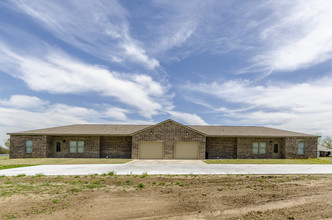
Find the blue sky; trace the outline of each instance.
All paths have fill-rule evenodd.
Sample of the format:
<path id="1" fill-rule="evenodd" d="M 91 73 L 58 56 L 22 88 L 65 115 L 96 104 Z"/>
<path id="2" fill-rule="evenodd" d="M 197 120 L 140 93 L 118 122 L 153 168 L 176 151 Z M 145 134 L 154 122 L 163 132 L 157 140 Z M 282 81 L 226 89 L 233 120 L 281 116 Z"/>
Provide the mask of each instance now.
<path id="1" fill-rule="evenodd" d="M 332 134 L 332 0 L 273 1 L 259 0 L 207 1 L 134 1 L 130 0 L 114 1 L 75 1 L 13 0 L 0 2 L 0 142 L 6 139 L 5 133 L 17 131 L 79 123 L 151 124 L 170 118 L 185 124 L 244 125 L 266 126 L 308 133 Z"/>

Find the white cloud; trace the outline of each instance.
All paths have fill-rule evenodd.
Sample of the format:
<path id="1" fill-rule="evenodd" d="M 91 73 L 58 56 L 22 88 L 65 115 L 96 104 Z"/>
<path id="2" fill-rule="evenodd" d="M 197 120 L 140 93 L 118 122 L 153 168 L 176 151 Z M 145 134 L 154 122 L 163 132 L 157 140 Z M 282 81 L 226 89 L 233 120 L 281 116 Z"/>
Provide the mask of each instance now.
<path id="1" fill-rule="evenodd" d="M 110 124 L 114 123 L 115 124 L 127 123 L 136 124 L 151 124 L 153 121 L 134 120 L 127 118 L 125 114 L 128 110 L 117 108 L 109 108 L 98 110 L 100 111 L 91 108 L 87 108 L 57 103 L 58 104 L 51 104 L 47 105 L 42 108 L 30 109 L 19 109 L 14 106 L 10 107 L 0 107 L 0 116 L 1 120 L 0 127 L 0 145 L 2 145 L 8 137 L 6 133 L 29 130 L 73 124 L 103 123 Z M 30 97 L 26 96 L 26 98 L 31 100 L 38 97 Z M 45 102 L 49 101 L 42 101 Z"/>
<path id="2" fill-rule="evenodd" d="M 22 109 L 41 108 L 43 107 L 49 103 L 48 101 L 42 100 L 39 98 L 34 96 L 20 95 L 13 95 L 8 99 L 0 99 L 0 106 L 3 106 L 17 108 Z"/>
<path id="3" fill-rule="evenodd" d="M 262 29 L 260 37 L 258 40 L 262 42 L 264 48 L 261 54 L 255 55 L 254 60 L 256 66 L 264 68 L 268 71 L 288 71 L 295 70 L 318 64 L 328 60 L 332 59 L 332 31 L 331 27 L 332 23 L 332 2 L 329 0 L 307 0 L 305 1 L 300 0 L 296 1 L 281 1 L 271 2 L 265 6 L 271 7 L 273 20 L 266 24 Z"/>
<path id="4" fill-rule="evenodd" d="M 202 118 L 195 114 L 188 113 L 175 111 L 170 111 L 166 112 L 169 113 L 171 115 L 172 119 L 177 120 L 184 123 L 184 124 L 193 125 L 205 125 L 207 124 Z"/>
<path id="5" fill-rule="evenodd" d="M 311 82 L 293 84 L 282 82 L 276 82 L 265 85 L 254 85 L 252 81 L 235 80 L 222 83 L 200 84 L 191 84 L 184 87 L 190 91 L 197 92 L 210 95 L 218 100 L 212 102 L 210 98 L 205 99 L 210 100 L 210 104 L 203 103 L 205 107 L 212 108 L 216 114 L 220 114 L 225 118 L 229 118 L 229 123 L 234 124 L 245 124 L 250 125 L 255 124 L 276 127 L 298 131 L 313 133 L 318 131 L 328 135 L 332 135 L 331 122 L 332 124 L 332 86 L 332 77 L 324 77 L 326 78 L 317 79 Z M 216 103 L 224 103 L 216 106 Z"/>
<path id="6" fill-rule="evenodd" d="M 127 109 L 124 109 L 116 107 L 110 107 L 104 112 L 103 113 L 103 117 L 116 119 L 117 120 L 123 121 L 127 120 L 127 116 L 125 115 L 129 112 L 128 111 Z"/>
<path id="7" fill-rule="evenodd" d="M 12 2 L 15 7 L 35 19 L 56 36 L 67 43 L 76 47 L 101 59 L 109 61 L 125 63 L 129 61 L 141 64 L 150 69 L 154 69 L 159 66 L 159 62 L 155 58 L 151 58 L 141 46 L 140 43 L 133 39 L 130 35 L 129 25 L 126 18 L 128 12 L 116 1 L 84 1 L 84 3 L 78 0 L 70 1 L 36 1 L 38 0 L 24 1 L 17 0 Z"/>
<path id="8" fill-rule="evenodd" d="M 27 130 L 37 129 L 62 125 L 75 124 L 81 123 L 96 122 L 100 121 L 98 117 L 99 115 L 97 111 L 90 109 L 80 107 L 70 106 L 62 104 L 55 104 L 46 107 L 48 108 L 39 109 L 32 111 L 29 109 L 20 109 L 8 107 L 0 107 L 0 116 L 1 120 L 0 133 L 0 142 L 1 144 L 7 139 L 6 133 Z"/>
<path id="9" fill-rule="evenodd" d="M 81 62 L 70 57 L 63 52 L 56 50 L 50 48 L 43 58 L 38 58 L 14 52 L 2 45 L 0 52 L 1 63 L 0 70 L 8 73 L 17 78 L 22 79 L 33 91 L 44 91 L 52 93 L 59 93 L 80 94 L 86 92 L 96 92 L 104 96 L 110 96 L 127 105 L 137 108 L 143 117 L 150 118 L 164 108 L 162 102 L 166 99 L 168 86 L 164 86 L 153 80 L 150 76 L 137 74 L 127 74 L 112 72 L 103 67 L 90 65 Z"/>

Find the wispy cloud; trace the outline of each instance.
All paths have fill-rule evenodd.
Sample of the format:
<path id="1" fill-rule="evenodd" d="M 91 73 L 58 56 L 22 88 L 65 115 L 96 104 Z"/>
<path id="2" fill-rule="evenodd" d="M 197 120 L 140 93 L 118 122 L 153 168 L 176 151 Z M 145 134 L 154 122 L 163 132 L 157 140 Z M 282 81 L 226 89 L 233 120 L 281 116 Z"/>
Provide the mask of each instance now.
<path id="1" fill-rule="evenodd" d="M 267 75 L 275 71 L 285 71 L 296 70 L 321 63 L 332 58 L 332 45 L 331 16 L 332 4 L 330 0 L 263 1 L 243 2 L 235 5 L 228 2 L 212 1 L 203 2 L 199 1 L 155 1 L 145 3 L 156 11 L 142 13 L 139 7 L 129 12 L 124 3 L 115 1 L 87 1 L 83 4 L 79 1 L 62 2 L 58 1 L 25 1 L 17 0 L 11 2 L 21 11 L 32 17 L 58 38 L 76 47 L 101 59 L 126 64 L 132 62 L 140 64 L 151 70 L 161 66 L 156 57 L 164 61 L 181 58 L 199 53 L 227 53 L 231 51 L 246 51 L 248 58 L 253 56 L 252 60 L 242 63 L 242 66 L 249 65 L 249 67 L 240 69 L 236 72 L 259 72 Z M 133 29 L 139 29 L 129 22 L 132 16 L 139 19 L 145 18 L 144 23 L 140 23 L 140 34 L 132 34 Z"/>
<path id="2" fill-rule="evenodd" d="M 258 70 L 270 73 L 274 71 L 289 71 L 301 69 L 315 65 L 326 61 L 332 59 L 332 32 L 331 28 L 332 22 L 332 2 L 328 0 L 313 0 L 303 1 L 299 0 L 297 1 L 274 1 L 264 5 L 266 8 L 270 8 L 271 12 L 270 17 L 267 22 L 262 24 L 258 29 L 260 34 L 256 41 L 259 43 L 260 52 L 255 55 L 253 59 L 253 66 L 246 70 Z"/>
<path id="3" fill-rule="evenodd" d="M 102 123 L 115 123 L 119 124 L 123 123 L 140 124 L 150 124 L 155 122 L 148 120 L 136 120 L 132 119 L 125 114 L 129 111 L 124 109 L 113 107 L 103 108 L 99 110 L 88 108 L 63 104 L 59 103 L 52 104 L 48 101 L 34 96 L 18 95 L 14 95 L 6 100 L 0 100 L 0 116 L 1 120 L 0 125 L 0 143 L 2 144 L 8 137 L 5 133 L 27 130 L 66 125 L 73 124 Z M 23 98 L 28 101 L 21 102 Z"/>
<path id="4" fill-rule="evenodd" d="M 43 91 L 51 93 L 64 94 L 81 94 L 87 92 L 96 92 L 104 96 L 114 97 L 117 100 L 125 104 L 136 108 L 143 117 L 150 118 L 163 108 L 162 100 L 167 100 L 167 87 L 158 82 L 154 81 L 150 76 L 138 74 L 127 74 L 110 71 L 103 67 L 86 64 L 71 57 L 62 51 L 56 49 L 50 48 L 43 58 L 39 58 L 27 55 L 17 53 L 9 49 L 3 44 L 0 49 L 1 65 L 0 70 L 8 73 L 17 78 L 23 80 L 33 91 Z"/>
<path id="5" fill-rule="evenodd" d="M 39 1 L 35 0 L 29 1 L 23 1 L 17 0 L 11 2 L 15 5 L 15 9 L 19 9 L 23 12 L 32 17 L 53 34 L 65 42 L 97 57 L 101 59 L 114 62 L 125 63 L 131 62 L 138 63 L 152 70 L 159 66 L 159 62 L 155 59 L 149 56 L 139 42 L 131 37 L 129 25 L 126 19 L 127 11 L 116 1 L 84 1 L 84 5 L 81 1 L 76 0 L 72 1 Z"/>
<path id="6" fill-rule="evenodd" d="M 328 134 L 332 133 L 331 127 L 332 119 L 329 113 L 332 112 L 332 86 L 332 77 L 326 75 L 326 77 L 302 83 L 291 83 L 281 82 L 262 85 L 256 85 L 252 82 L 248 80 L 233 80 L 222 83 L 200 84 L 190 84 L 186 86 L 186 90 L 192 91 L 194 96 L 197 93 L 211 95 L 207 99 L 209 103 L 203 103 L 205 107 L 213 109 L 216 114 L 220 114 L 224 117 L 229 119 L 228 122 L 232 124 L 248 124 L 267 125 L 297 130 L 305 132 L 312 132 L 319 131 Z M 223 103 L 218 105 L 214 103 Z"/>

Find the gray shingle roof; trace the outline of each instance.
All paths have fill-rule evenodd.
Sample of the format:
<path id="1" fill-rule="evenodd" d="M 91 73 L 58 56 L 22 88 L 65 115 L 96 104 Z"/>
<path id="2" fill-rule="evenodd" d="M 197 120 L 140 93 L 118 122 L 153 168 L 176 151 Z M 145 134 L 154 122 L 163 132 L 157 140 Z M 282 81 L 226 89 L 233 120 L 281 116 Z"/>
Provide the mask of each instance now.
<path id="1" fill-rule="evenodd" d="M 74 125 L 63 126 L 50 128 L 26 131 L 11 133 L 9 134 L 16 135 L 71 135 L 95 135 L 93 136 L 100 135 L 106 136 L 113 135 L 129 135 L 139 130 L 146 128 L 151 125 L 112 125 L 92 124 L 78 124 Z"/>
<path id="2" fill-rule="evenodd" d="M 78 124 L 76 125 L 72 125 L 49 128 L 34 130 L 11 133 L 8 134 L 13 135 L 50 135 L 54 136 L 59 135 L 67 136 L 72 135 L 103 136 L 110 136 L 114 135 L 125 136 L 129 136 L 134 133 L 146 128 L 150 127 L 152 125 L 116 125 L 94 124 Z M 208 136 L 240 137 L 316 137 L 318 136 L 306 134 L 276 129 L 264 127 L 244 126 L 200 126 L 188 125 L 189 128 L 196 130 Z"/>
<path id="3" fill-rule="evenodd" d="M 265 127 L 247 126 L 193 126 L 189 125 L 189 127 L 200 131 L 203 133 L 207 134 L 209 136 L 219 136 L 238 137 L 242 137 L 240 136 L 247 137 L 314 137 L 314 135 L 300 133 L 288 131 L 277 129 Z"/>

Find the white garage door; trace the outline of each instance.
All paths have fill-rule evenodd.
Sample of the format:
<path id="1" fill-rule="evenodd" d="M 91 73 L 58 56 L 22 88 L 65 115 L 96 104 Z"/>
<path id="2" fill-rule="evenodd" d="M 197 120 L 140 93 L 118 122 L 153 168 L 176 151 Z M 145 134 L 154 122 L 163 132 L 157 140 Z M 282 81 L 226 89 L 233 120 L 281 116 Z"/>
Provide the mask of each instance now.
<path id="1" fill-rule="evenodd" d="M 163 159 L 163 142 L 140 142 L 139 147 L 139 159 Z"/>
<path id="2" fill-rule="evenodd" d="M 198 143 L 196 142 L 176 142 L 175 147 L 175 159 L 198 159 Z"/>

